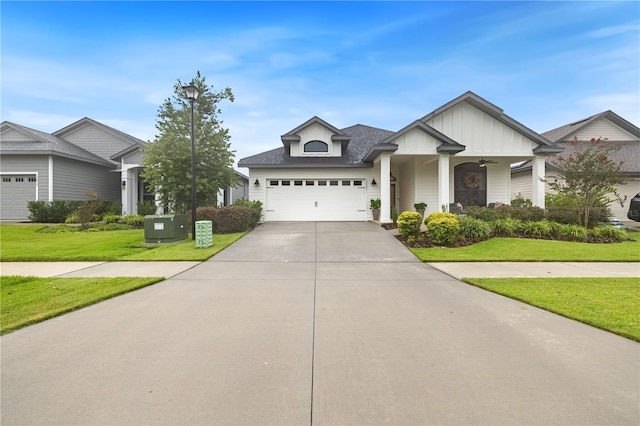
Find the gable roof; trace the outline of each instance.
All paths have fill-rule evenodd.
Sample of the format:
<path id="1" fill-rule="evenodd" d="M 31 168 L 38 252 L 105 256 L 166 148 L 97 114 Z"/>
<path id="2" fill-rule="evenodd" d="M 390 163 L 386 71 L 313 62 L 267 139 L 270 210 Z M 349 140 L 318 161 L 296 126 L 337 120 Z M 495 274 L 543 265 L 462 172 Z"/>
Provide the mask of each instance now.
<path id="1" fill-rule="evenodd" d="M 6 121 L 0 125 L 0 131 L 3 132 L 7 129 L 12 129 L 26 136 L 29 140 L 12 141 L 3 137 L 0 152 L 4 155 L 31 155 L 35 154 L 44 155 L 54 155 L 82 161 L 103 166 L 114 167 L 112 163 L 84 149 L 67 141 L 60 137 Z"/>
<path id="2" fill-rule="evenodd" d="M 335 128 L 337 134 L 348 137 L 350 141 L 341 157 L 291 157 L 285 147 L 281 147 L 252 156 L 241 159 L 237 167 L 253 167 L 276 168 L 285 167 L 297 168 L 350 167 L 372 167 L 372 163 L 363 162 L 365 156 L 375 144 L 395 133 L 390 131 L 358 124 L 340 130 Z M 305 127 L 314 119 L 319 119 L 315 117 L 285 135 L 291 135 Z"/>
<path id="3" fill-rule="evenodd" d="M 557 142 L 563 140 L 571 140 L 570 136 L 581 128 L 602 118 L 608 120 L 629 133 L 640 139 L 640 128 L 639 128 L 610 110 L 608 110 L 603 112 L 554 129 L 553 129 L 541 134 L 552 142 Z"/>
<path id="4" fill-rule="evenodd" d="M 298 133 L 313 124 L 319 124 L 334 133 L 331 137 L 331 141 L 341 141 L 342 149 L 346 148 L 350 140 L 350 136 L 346 134 L 332 125 L 318 117 L 315 116 L 280 137 L 288 153 L 289 151 L 291 142 L 299 142 L 301 138 Z"/>
<path id="5" fill-rule="evenodd" d="M 62 137 L 66 134 L 70 133 L 88 124 L 90 124 L 103 130 L 127 142 L 132 145 L 137 145 L 144 146 L 146 142 L 142 140 L 116 129 L 87 117 L 85 117 L 63 128 L 52 133 L 53 135 Z"/>
<path id="6" fill-rule="evenodd" d="M 420 129 L 442 143 L 437 148 L 437 152 L 454 153 L 454 154 L 464 150 L 465 146 L 459 143 L 435 129 L 421 120 L 417 120 L 385 139 L 380 143 L 389 143 L 414 129 Z"/>
<path id="7" fill-rule="evenodd" d="M 420 121 L 425 123 L 436 116 L 460 103 L 465 102 L 495 119 L 510 128 L 532 140 L 539 145 L 532 151 L 536 154 L 551 154 L 561 152 L 563 149 L 553 145 L 551 141 L 520 123 L 504 113 L 502 109 L 484 99 L 471 91 L 467 92 L 447 103 L 421 118 Z"/>

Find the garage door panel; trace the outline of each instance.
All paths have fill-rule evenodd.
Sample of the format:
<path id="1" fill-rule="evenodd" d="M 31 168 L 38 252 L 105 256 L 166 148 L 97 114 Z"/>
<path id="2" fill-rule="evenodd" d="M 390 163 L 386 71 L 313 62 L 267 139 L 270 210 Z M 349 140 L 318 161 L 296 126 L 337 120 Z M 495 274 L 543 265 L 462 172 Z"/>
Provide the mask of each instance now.
<path id="1" fill-rule="evenodd" d="M 0 191 L 1 196 L 0 211 L 0 218 L 7 220 L 23 220 L 28 219 L 29 215 L 28 206 L 28 202 L 36 199 L 36 186 L 37 184 L 35 175 L 3 175 Z"/>
<path id="2" fill-rule="evenodd" d="M 343 185 L 341 179 L 338 185 L 330 185 L 328 180 L 321 180 L 327 185 L 320 185 L 318 180 L 302 180 L 303 185 L 293 185 L 295 179 L 287 180 L 291 185 L 282 185 L 282 180 L 267 180 L 278 185 L 267 186 L 266 209 L 265 220 L 270 221 L 363 221 L 367 220 L 366 203 L 366 190 L 364 186 L 352 184 L 355 182 L 364 182 L 363 179 L 346 180 L 350 185 Z"/>

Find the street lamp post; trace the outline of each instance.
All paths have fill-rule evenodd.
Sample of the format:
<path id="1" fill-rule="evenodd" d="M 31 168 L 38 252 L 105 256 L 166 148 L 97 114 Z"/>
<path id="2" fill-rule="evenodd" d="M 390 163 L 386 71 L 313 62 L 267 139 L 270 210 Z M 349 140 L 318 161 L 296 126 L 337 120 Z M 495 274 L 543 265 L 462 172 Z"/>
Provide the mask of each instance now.
<path id="1" fill-rule="evenodd" d="M 195 233 L 196 211 L 197 206 L 196 199 L 196 188 L 195 165 L 195 151 L 194 128 L 194 102 L 198 97 L 200 93 L 199 89 L 193 84 L 193 80 L 191 84 L 183 87 L 186 96 L 189 100 L 191 108 L 191 129 L 190 133 L 191 141 L 191 202 L 192 236 L 192 240 L 195 240 Z"/>

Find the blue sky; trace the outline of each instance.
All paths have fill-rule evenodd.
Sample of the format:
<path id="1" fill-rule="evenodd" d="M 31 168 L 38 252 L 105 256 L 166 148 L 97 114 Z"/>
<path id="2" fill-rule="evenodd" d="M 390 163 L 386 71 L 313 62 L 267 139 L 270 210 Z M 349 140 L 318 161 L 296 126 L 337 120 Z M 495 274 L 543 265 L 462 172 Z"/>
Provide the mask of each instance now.
<path id="1" fill-rule="evenodd" d="M 470 89 L 501 108 L 509 115 L 539 133 L 609 109 L 640 126 L 640 2 L 616 2 L 220 2 L 1 2 L 1 118 L 50 133 L 87 116 L 147 141 L 154 139 L 156 113 L 161 103 L 170 96 L 176 80 L 189 81 L 199 69 L 216 91 L 230 86 L 237 101 L 221 103 L 223 125 L 229 129 L 237 159 L 280 146 L 280 136 L 315 115 L 340 128 L 359 123 L 396 131 Z"/>

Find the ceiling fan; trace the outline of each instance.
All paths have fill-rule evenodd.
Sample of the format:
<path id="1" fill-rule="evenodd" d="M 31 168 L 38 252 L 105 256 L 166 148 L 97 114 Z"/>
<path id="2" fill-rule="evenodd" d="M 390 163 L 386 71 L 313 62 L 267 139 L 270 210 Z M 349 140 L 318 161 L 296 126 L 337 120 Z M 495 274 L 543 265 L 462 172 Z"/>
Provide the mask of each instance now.
<path id="1" fill-rule="evenodd" d="M 483 168 L 486 167 L 487 164 L 496 164 L 499 162 L 492 160 L 486 160 L 483 158 L 481 158 L 478 162 L 479 167 Z"/>

